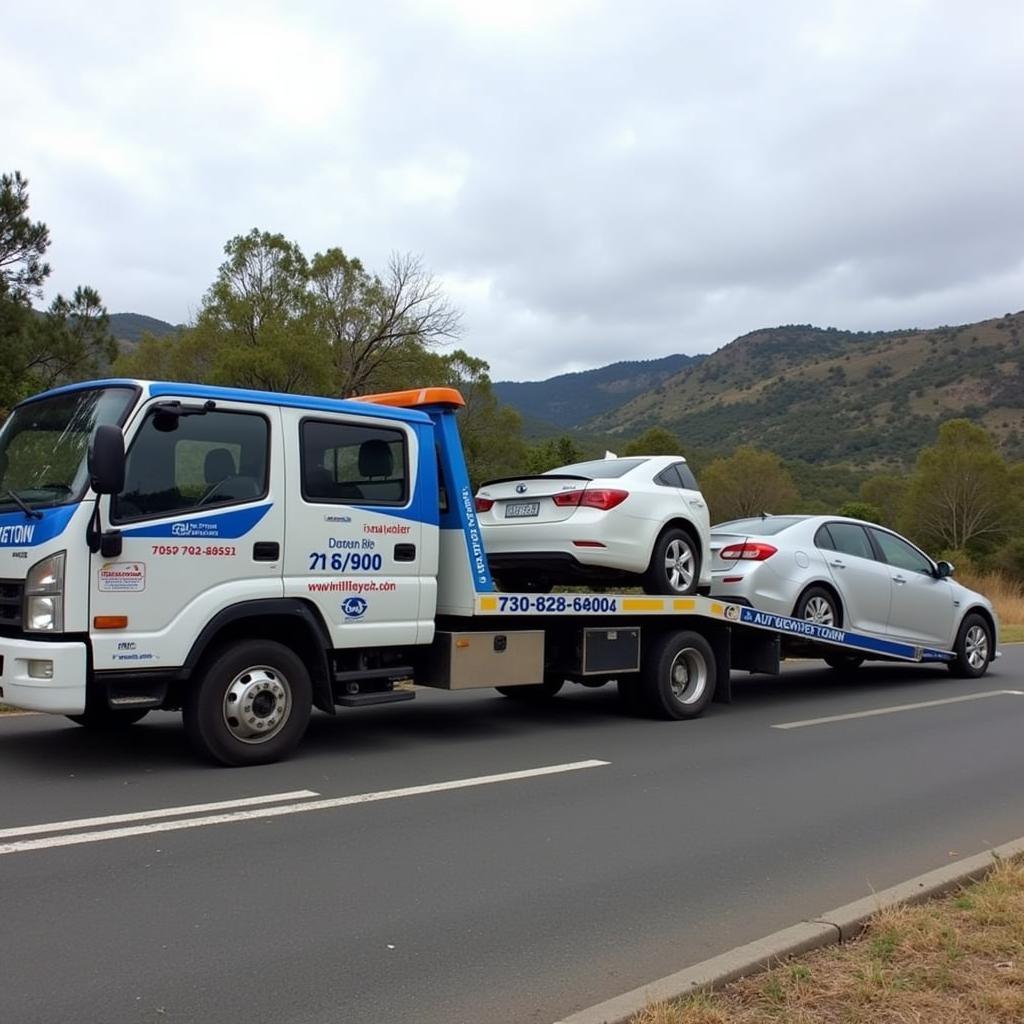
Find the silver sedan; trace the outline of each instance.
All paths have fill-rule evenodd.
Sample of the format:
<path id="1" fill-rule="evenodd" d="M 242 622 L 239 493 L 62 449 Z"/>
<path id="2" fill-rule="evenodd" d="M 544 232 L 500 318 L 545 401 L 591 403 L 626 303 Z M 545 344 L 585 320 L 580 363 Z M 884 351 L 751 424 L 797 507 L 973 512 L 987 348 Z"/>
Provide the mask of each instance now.
<path id="1" fill-rule="evenodd" d="M 900 535 L 873 524 L 837 516 L 764 516 L 718 524 L 711 529 L 712 595 L 733 603 L 746 604 L 767 611 L 956 653 L 953 670 L 971 677 L 983 674 L 996 652 L 998 623 L 989 600 L 952 580 L 953 566 L 946 562 L 936 562 Z M 826 660 L 838 667 L 851 667 L 859 658 L 835 655 Z"/>

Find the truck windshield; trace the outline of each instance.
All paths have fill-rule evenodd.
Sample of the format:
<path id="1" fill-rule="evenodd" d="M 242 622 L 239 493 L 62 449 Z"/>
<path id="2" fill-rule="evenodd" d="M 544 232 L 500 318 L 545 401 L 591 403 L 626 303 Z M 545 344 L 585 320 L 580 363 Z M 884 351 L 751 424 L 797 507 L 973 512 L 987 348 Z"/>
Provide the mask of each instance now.
<path id="1" fill-rule="evenodd" d="M 99 424 L 121 423 L 136 397 L 136 390 L 130 387 L 108 387 L 67 393 L 25 403 L 15 408 L 0 431 L 0 513 L 26 507 L 30 509 L 66 504 L 80 500 L 88 482 L 86 455 L 93 432 Z"/>

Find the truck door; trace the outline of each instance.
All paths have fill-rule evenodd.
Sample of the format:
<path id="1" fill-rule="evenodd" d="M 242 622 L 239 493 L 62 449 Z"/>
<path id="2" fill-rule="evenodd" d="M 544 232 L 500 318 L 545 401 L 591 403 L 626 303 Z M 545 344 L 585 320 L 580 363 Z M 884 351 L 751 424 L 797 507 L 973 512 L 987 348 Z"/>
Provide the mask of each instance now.
<path id="1" fill-rule="evenodd" d="M 231 401 L 204 402 L 191 397 L 151 399 L 134 434 L 129 427 L 125 488 L 110 504 L 110 525 L 122 533 L 122 552 L 115 558 L 92 555 L 90 610 L 93 622 L 94 656 L 96 669 L 161 668 L 180 666 L 200 631 L 219 610 L 242 601 L 283 595 L 281 551 L 284 530 L 282 445 L 279 410 Z"/>
<path id="2" fill-rule="evenodd" d="M 433 450 L 423 451 L 414 423 L 382 416 L 284 409 L 289 502 L 284 562 L 285 596 L 301 598 L 316 604 L 338 649 L 411 644 L 432 637 L 434 601 L 423 600 L 425 587 L 436 594 L 436 537 L 424 537 L 424 464 L 433 473 L 433 507 L 428 511 L 437 523 L 437 492 Z M 425 539 L 433 554 L 423 552 Z M 430 459 L 421 465 L 421 455 Z"/>

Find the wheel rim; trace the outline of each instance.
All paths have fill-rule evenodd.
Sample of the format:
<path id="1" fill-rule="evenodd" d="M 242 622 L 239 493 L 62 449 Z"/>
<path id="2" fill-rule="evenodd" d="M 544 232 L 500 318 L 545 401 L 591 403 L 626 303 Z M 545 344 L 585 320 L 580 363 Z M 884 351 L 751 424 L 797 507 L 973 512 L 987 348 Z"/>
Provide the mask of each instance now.
<path id="1" fill-rule="evenodd" d="M 291 690 L 286 678 L 277 670 L 267 666 L 253 666 L 239 673 L 227 688 L 223 703 L 223 717 L 228 730 L 235 739 L 248 744 L 264 743 L 279 733 L 289 718 L 292 709 Z"/>
<path id="2" fill-rule="evenodd" d="M 969 666 L 976 671 L 981 668 L 988 662 L 989 644 L 987 631 L 981 625 L 974 625 L 967 632 L 965 636 L 964 649 L 965 658 Z"/>
<path id="3" fill-rule="evenodd" d="M 676 655 L 670 667 L 670 682 L 673 698 L 679 703 L 689 705 L 699 700 L 707 686 L 708 677 L 707 664 L 701 652 L 693 648 L 685 648 Z"/>
<path id="4" fill-rule="evenodd" d="M 694 556 L 693 551 L 689 544 L 684 540 L 676 538 L 670 541 L 665 551 L 665 570 L 668 583 L 673 590 L 682 592 L 687 590 L 691 587 L 694 577 Z"/>
<path id="5" fill-rule="evenodd" d="M 821 625 L 831 626 L 835 624 L 835 610 L 827 598 L 819 596 L 813 596 L 806 602 L 803 616 L 805 620 Z"/>

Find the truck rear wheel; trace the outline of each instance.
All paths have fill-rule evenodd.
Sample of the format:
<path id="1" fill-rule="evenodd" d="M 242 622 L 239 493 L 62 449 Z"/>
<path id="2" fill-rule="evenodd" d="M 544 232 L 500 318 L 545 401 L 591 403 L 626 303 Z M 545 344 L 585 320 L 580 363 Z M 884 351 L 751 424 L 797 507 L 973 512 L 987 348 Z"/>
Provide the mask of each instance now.
<path id="1" fill-rule="evenodd" d="M 713 698 L 716 680 L 716 663 L 711 646 L 700 634 L 689 631 L 670 631 L 657 636 L 648 647 L 639 682 L 641 699 L 646 710 L 656 717 L 676 720 L 694 718 L 702 713 Z"/>
<path id="2" fill-rule="evenodd" d="M 184 725 L 190 740 L 200 752 L 224 765 L 237 766 L 269 763 L 286 757 L 300 741 L 307 727 L 312 705 L 312 687 L 308 671 L 299 657 L 287 646 L 272 641 L 248 640 L 220 649 L 202 668 L 184 706 Z"/>

